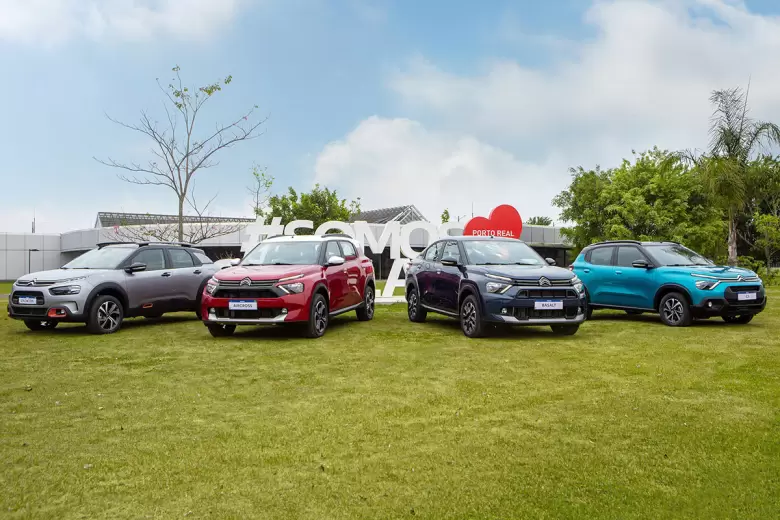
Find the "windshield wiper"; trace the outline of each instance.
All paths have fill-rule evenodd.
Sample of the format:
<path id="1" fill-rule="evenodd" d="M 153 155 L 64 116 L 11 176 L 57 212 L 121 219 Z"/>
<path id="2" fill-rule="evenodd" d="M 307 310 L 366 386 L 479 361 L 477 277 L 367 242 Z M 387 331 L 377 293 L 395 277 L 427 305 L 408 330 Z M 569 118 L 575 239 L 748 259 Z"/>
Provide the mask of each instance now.
<path id="1" fill-rule="evenodd" d="M 666 264 L 666 266 L 670 267 L 674 267 L 691 266 L 695 266 L 700 264 Z"/>
<path id="2" fill-rule="evenodd" d="M 484 263 L 481 263 L 476 265 L 485 265 L 489 266 L 504 265 L 510 265 L 512 264 L 504 263 L 497 263 L 488 262 Z"/>
<path id="3" fill-rule="evenodd" d="M 511 265 L 543 265 L 537 262 L 515 262 Z"/>

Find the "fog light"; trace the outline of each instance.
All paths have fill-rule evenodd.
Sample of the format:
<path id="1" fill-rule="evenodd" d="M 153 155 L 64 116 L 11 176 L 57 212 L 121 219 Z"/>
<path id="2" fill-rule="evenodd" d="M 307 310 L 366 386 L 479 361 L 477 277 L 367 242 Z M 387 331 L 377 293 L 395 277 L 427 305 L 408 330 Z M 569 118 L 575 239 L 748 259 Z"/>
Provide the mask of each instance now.
<path id="1" fill-rule="evenodd" d="M 64 309 L 58 308 L 53 308 L 48 310 L 47 317 L 54 318 L 62 317 L 66 316 L 66 313 Z"/>
<path id="2" fill-rule="evenodd" d="M 710 309 L 713 305 L 713 304 L 710 300 L 710 302 L 708 302 L 708 306 Z"/>
<path id="3" fill-rule="evenodd" d="M 213 308 L 209 308 L 209 314 L 215 314 L 215 309 Z"/>
<path id="4" fill-rule="evenodd" d="M 501 314 L 504 315 L 508 314 L 508 309 L 506 308 L 502 308 L 501 310 Z"/>
<path id="5" fill-rule="evenodd" d="M 280 312 L 282 313 L 280 314 L 287 314 L 288 312 L 289 311 L 285 308 L 282 308 Z"/>

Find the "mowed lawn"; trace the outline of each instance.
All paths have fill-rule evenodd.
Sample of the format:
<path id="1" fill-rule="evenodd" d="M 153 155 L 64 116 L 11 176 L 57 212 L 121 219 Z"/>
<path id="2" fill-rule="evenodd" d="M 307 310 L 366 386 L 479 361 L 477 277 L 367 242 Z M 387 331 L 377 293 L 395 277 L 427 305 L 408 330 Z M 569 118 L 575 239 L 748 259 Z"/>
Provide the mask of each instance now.
<path id="1" fill-rule="evenodd" d="M 515 329 L 484 340 L 466 340 L 454 321 L 432 317 L 427 324 L 409 324 L 403 305 L 379 308 L 373 323 L 357 323 L 352 314 L 336 319 L 324 339 L 300 340 L 283 328 L 240 329 L 235 337 L 215 341 L 200 323 L 182 314 L 157 322 L 132 320 L 115 336 L 86 336 L 83 326 L 64 326 L 52 332 L 31 333 L 21 324 L 0 316 L 0 518 L 613 518 L 777 518 L 780 511 L 780 291 L 773 291 L 769 309 L 748 326 L 728 326 L 716 319 L 684 329 L 666 328 L 654 317 L 600 312 L 573 337 L 554 337 L 547 328 Z"/>

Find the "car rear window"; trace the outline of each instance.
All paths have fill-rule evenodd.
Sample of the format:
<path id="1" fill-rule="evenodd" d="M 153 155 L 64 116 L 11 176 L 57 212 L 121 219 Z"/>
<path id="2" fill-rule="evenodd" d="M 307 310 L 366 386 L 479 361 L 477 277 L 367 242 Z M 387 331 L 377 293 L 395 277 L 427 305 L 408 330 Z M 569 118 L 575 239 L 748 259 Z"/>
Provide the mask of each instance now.
<path id="1" fill-rule="evenodd" d="M 212 264 L 213 262 L 210 258 L 203 253 L 195 251 L 191 253 L 203 264 Z"/>

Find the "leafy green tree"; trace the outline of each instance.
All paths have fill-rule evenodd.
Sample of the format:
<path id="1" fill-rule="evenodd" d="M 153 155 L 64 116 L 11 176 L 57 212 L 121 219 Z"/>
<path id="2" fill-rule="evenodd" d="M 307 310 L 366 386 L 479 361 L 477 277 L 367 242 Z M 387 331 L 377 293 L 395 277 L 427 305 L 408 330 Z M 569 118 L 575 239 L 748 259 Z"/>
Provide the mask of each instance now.
<path id="1" fill-rule="evenodd" d="M 738 257 L 739 222 L 750 199 L 750 164 L 763 145 L 780 144 L 780 128 L 773 123 L 753 120 L 750 116 L 747 104 L 748 96 L 739 88 L 712 91 L 710 99 L 715 108 L 711 120 L 710 131 L 711 139 L 707 153 L 698 156 L 690 151 L 678 152 L 677 157 L 697 166 L 698 174 L 713 203 L 722 213 L 726 220 L 728 232 L 727 243 L 729 264 L 735 265 Z"/>
<path id="2" fill-rule="evenodd" d="M 337 192 L 316 184 L 310 193 L 298 193 L 292 187 L 288 188 L 288 193 L 284 195 L 273 195 L 268 202 L 268 214 L 274 217 L 282 217 L 282 222 L 287 223 L 293 220 L 313 220 L 315 230 L 320 225 L 328 221 L 348 221 L 360 212 L 360 198 L 349 202 L 345 199 L 339 199 Z M 301 230 L 299 234 L 313 234 L 313 230 Z"/>
<path id="3" fill-rule="evenodd" d="M 166 113 L 161 124 L 145 111 L 141 112 L 140 122 L 132 124 L 125 123 L 109 117 L 109 120 L 125 128 L 144 135 L 152 143 L 147 160 L 141 162 L 121 163 L 113 159 L 99 160 L 102 164 L 125 171 L 118 178 L 133 184 L 165 187 L 175 192 L 178 206 L 178 220 L 174 234 L 180 241 L 184 240 L 184 209 L 188 207 L 201 217 L 214 199 L 200 207 L 194 197 L 194 175 L 215 165 L 217 154 L 241 142 L 253 139 L 262 134 L 257 130 L 266 120 L 254 118 L 256 105 L 225 123 L 214 125 L 206 124 L 201 131 L 201 112 L 206 103 L 233 81 L 231 76 L 227 76 L 224 80 L 194 88 L 185 86 L 180 74 L 180 69 L 177 65 L 172 70 L 174 77 L 166 87 L 158 80 L 158 86 L 163 95 L 163 103 Z M 214 227 L 208 238 L 234 232 L 234 227 Z M 205 225 L 208 219 L 198 218 L 198 224 Z"/>
<path id="4" fill-rule="evenodd" d="M 573 177 L 570 187 L 555 198 L 552 203 L 561 209 L 561 220 L 575 224 L 561 231 L 578 249 L 597 241 L 622 239 L 678 241 L 711 256 L 716 254 L 724 236 L 724 229 L 717 209 L 713 209 L 697 177 L 679 161 L 669 161 L 673 154 L 655 149 L 636 155 L 634 162 L 624 160 L 620 167 L 608 170 L 572 169 Z"/>
<path id="5" fill-rule="evenodd" d="M 549 217 L 543 216 L 533 216 L 524 222 L 529 225 L 546 226 L 550 226 L 553 224 L 553 220 Z"/>
<path id="6" fill-rule="evenodd" d="M 268 174 L 266 169 L 262 169 L 254 165 L 251 170 L 253 182 L 251 186 L 247 187 L 247 191 L 251 194 L 253 209 L 256 216 L 264 216 L 266 210 L 270 199 L 270 193 L 274 181 L 274 177 Z"/>
<path id="7" fill-rule="evenodd" d="M 444 210 L 441 215 L 441 221 L 442 223 L 446 223 L 450 221 L 450 214 L 448 210 L 449 209 L 444 209 Z"/>

